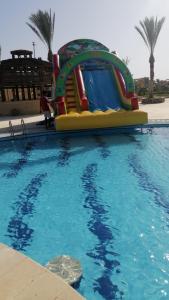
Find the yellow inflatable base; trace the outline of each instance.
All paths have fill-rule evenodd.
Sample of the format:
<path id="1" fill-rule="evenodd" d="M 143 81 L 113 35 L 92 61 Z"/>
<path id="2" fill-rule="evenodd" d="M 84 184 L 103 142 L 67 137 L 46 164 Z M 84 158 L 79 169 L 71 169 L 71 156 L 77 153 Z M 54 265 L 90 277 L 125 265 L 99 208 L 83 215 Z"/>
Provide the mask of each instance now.
<path id="1" fill-rule="evenodd" d="M 84 111 L 80 113 L 74 112 L 70 112 L 70 113 L 58 116 L 55 119 L 55 126 L 57 131 L 72 130 L 101 128 L 114 127 L 133 125 L 139 125 L 144 124 L 148 122 L 148 117 L 147 113 L 139 110 L 129 111 L 121 110 L 117 111 L 113 110 L 108 110 L 104 112 L 102 111 L 89 112 L 91 111 Z"/>

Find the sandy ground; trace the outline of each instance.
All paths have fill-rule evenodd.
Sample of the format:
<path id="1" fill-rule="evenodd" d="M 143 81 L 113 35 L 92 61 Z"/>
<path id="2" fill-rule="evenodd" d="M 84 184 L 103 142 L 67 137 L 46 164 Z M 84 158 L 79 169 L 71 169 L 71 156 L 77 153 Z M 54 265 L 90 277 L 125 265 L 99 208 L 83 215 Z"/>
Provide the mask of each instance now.
<path id="1" fill-rule="evenodd" d="M 44 120 L 43 114 L 39 115 L 32 116 L 6 117 L 0 117 L 0 137 L 2 137 L 7 136 L 11 134 L 9 128 L 9 121 L 11 121 L 14 129 L 15 133 L 20 134 L 22 134 L 23 129 L 21 125 L 21 119 L 23 119 L 26 126 L 25 126 L 27 134 L 28 133 L 32 133 L 41 132 L 46 130 L 44 125 L 38 125 L 37 123 L 43 120 Z M 146 104 L 144 105 L 140 104 L 140 110 L 144 111 L 148 113 L 148 117 L 150 122 L 153 120 L 168 120 L 169 122 L 169 97 L 164 103 L 158 104 Z"/>

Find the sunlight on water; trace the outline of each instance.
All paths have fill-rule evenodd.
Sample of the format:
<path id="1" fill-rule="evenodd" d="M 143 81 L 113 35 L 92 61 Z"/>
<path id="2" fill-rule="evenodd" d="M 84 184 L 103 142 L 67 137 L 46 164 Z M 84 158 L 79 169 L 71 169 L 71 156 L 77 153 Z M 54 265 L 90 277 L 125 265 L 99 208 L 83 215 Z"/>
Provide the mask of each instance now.
<path id="1" fill-rule="evenodd" d="M 44 265 L 55 256 L 66 254 L 74 257 L 82 263 L 83 275 L 78 291 L 89 300 L 110 300 L 114 299 L 137 300 L 160 300 L 169 298 L 169 195 L 168 175 L 169 165 L 169 129 L 162 129 L 153 129 L 152 134 L 124 134 L 104 136 L 66 137 L 61 139 L 56 136 L 39 137 L 12 142 L 0 142 L 0 175 L 1 179 L 0 198 L 0 217 L 1 221 L 0 234 L 0 241 L 24 253 Z"/>

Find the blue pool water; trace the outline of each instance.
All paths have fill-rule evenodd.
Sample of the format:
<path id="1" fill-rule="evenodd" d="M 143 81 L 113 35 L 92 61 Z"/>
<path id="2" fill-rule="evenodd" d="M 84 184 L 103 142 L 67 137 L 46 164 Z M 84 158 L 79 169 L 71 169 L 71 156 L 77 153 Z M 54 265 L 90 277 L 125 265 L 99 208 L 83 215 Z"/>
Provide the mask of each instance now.
<path id="1" fill-rule="evenodd" d="M 65 254 L 73 256 L 81 262 L 83 270 L 83 277 L 78 291 L 89 300 L 111 300 L 115 299 L 136 300 L 154 300 L 169 299 L 169 172 L 169 128 L 153 129 L 152 134 L 124 134 L 104 136 L 69 137 L 61 138 L 54 135 L 37 137 L 23 140 L 0 142 L 0 241 L 22 252 L 44 265 L 53 257 Z"/>

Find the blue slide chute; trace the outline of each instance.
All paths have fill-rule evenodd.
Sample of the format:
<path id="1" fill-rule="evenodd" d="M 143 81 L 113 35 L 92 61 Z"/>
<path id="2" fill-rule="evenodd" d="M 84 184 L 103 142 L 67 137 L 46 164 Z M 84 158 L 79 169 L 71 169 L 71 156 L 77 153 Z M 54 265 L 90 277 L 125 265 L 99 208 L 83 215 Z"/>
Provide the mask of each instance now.
<path id="1" fill-rule="evenodd" d="M 89 109 L 92 111 L 101 109 L 100 110 L 104 111 L 111 108 L 117 110 L 121 108 L 120 94 L 119 93 L 115 77 L 114 78 L 113 70 L 109 69 L 89 69 L 85 70 L 84 68 L 83 72 L 84 86 L 85 84 L 86 93 L 89 103 Z"/>

